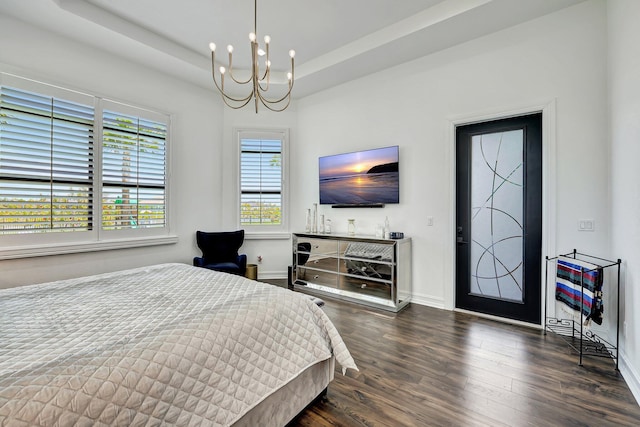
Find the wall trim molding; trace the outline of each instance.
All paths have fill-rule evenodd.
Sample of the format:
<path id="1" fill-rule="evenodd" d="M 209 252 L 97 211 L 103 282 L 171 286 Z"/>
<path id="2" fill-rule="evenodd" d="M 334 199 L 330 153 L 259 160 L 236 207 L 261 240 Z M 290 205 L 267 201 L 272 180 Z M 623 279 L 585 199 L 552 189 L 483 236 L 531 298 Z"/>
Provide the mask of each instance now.
<path id="1" fill-rule="evenodd" d="M 287 278 L 287 272 L 277 271 L 261 271 L 259 267 L 258 268 L 258 281 L 265 280 L 278 279 L 282 279 L 286 280 Z"/>
<path id="2" fill-rule="evenodd" d="M 15 259 L 57 255 L 112 250 L 174 244 L 178 242 L 178 236 L 172 235 L 168 236 L 163 236 L 140 238 L 118 239 L 99 241 L 49 244 L 45 245 L 39 245 L 23 246 L 10 249 L 0 249 L 0 260 Z"/>
<path id="3" fill-rule="evenodd" d="M 410 303 L 414 303 L 419 305 L 426 306 L 439 309 L 445 309 L 444 299 L 436 297 L 425 295 L 421 295 L 413 293 L 411 297 Z"/>
<path id="4" fill-rule="evenodd" d="M 245 240 L 287 240 L 291 238 L 291 232 L 257 232 L 245 231 Z"/>
<path id="5" fill-rule="evenodd" d="M 619 360 L 618 360 L 620 372 L 625 380 L 637 403 L 640 405 L 640 375 L 636 372 L 631 363 L 629 363 L 628 358 L 624 352 L 621 352 L 618 348 L 619 354 Z"/>

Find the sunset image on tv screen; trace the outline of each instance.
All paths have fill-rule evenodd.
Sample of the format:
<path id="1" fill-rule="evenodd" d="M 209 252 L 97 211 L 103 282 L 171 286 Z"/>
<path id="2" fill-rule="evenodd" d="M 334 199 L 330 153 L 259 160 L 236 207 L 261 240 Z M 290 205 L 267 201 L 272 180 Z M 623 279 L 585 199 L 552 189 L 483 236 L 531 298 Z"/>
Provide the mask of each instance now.
<path id="1" fill-rule="evenodd" d="M 398 146 L 320 157 L 319 162 L 320 203 L 337 205 L 344 204 L 362 205 L 371 204 L 399 203 L 399 191 Z"/>

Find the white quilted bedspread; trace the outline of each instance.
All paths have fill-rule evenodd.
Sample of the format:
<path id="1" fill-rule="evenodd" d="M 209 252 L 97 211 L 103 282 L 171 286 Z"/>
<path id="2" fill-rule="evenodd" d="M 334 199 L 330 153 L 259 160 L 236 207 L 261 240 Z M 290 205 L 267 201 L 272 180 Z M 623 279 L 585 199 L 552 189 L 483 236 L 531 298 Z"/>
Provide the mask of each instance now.
<path id="1" fill-rule="evenodd" d="M 357 368 L 336 329 L 324 312 L 305 295 L 240 277 L 180 264 L 165 264 L 156 266 L 0 291 L 0 426 L 143 425 L 230 425 L 267 396 L 312 365 L 334 355 L 343 368 Z"/>

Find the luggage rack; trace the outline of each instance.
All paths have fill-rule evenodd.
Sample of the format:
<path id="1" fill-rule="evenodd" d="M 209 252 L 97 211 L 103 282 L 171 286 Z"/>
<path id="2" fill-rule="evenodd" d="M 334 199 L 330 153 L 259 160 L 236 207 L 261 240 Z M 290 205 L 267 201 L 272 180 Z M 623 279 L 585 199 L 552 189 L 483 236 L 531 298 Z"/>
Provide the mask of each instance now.
<path id="1" fill-rule="evenodd" d="M 619 325 L 620 273 L 621 259 L 614 261 L 578 252 L 575 248 L 572 252 L 551 258 L 546 255 L 545 276 L 545 320 L 544 335 L 549 331 L 561 337 L 569 347 L 579 354 L 579 365 L 583 366 L 583 356 L 609 357 L 615 361 L 615 369 L 619 371 Z M 616 301 L 616 333 L 615 344 L 611 343 L 592 331 L 584 327 L 583 322 L 572 319 L 548 317 L 548 300 L 547 295 L 549 291 L 548 281 L 549 277 L 549 262 L 556 260 L 560 257 L 567 257 L 596 264 L 604 261 L 607 265 L 598 265 L 603 271 L 607 268 L 617 266 Z M 581 272 L 581 307 L 584 299 L 584 274 L 591 271 L 582 267 Z M 579 310 L 581 321 L 583 313 Z M 553 276 L 555 284 L 555 274 L 554 270 Z"/>

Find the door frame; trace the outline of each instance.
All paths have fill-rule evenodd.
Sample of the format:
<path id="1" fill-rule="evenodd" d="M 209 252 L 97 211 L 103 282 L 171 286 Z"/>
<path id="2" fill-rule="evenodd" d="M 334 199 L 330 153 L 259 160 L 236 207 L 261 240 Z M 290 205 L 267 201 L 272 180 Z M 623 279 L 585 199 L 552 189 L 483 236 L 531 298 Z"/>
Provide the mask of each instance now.
<path id="1" fill-rule="evenodd" d="M 456 265 L 455 237 L 456 237 L 456 127 L 459 126 L 525 115 L 542 112 L 542 160 L 543 164 L 542 189 L 542 256 L 556 253 L 556 236 L 553 232 L 556 228 L 556 190 L 557 167 L 556 144 L 556 98 L 546 102 L 532 103 L 499 110 L 473 113 L 448 118 L 447 128 L 448 138 L 448 159 L 450 174 L 450 214 L 448 228 L 447 251 L 450 255 L 448 266 L 449 271 L 444 274 L 450 278 L 444 290 L 444 304 L 446 309 L 465 312 L 465 310 L 455 308 Z M 533 324 L 474 312 L 472 314 L 505 322 L 528 326 Z M 542 288 L 541 297 L 541 318 L 544 323 L 544 298 L 545 292 Z M 540 286 L 544 286 L 544 275 L 545 263 L 543 258 L 541 262 L 541 282 Z M 547 306 L 552 307 L 551 300 L 548 295 Z M 546 292 L 550 297 L 553 292 Z"/>

